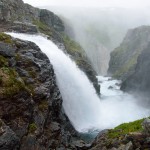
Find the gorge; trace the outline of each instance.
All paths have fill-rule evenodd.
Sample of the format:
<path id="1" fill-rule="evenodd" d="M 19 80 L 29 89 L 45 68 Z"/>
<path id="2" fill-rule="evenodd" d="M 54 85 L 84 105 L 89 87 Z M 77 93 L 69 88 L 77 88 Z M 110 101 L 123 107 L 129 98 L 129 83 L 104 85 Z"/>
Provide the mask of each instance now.
<path id="1" fill-rule="evenodd" d="M 150 148 L 150 118 L 150 108 L 149 89 L 150 85 L 149 74 L 149 66 L 150 62 L 149 55 L 150 30 L 149 21 L 144 21 L 138 25 L 145 24 L 137 28 L 138 22 L 133 25 L 134 28 L 128 31 L 123 40 L 124 32 L 132 25 L 120 26 L 120 37 L 118 30 L 113 31 L 118 34 L 113 37 L 111 32 L 114 28 L 105 33 L 105 28 L 93 26 L 89 26 L 90 21 L 84 23 L 84 27 L 87 23 L 87 28 L 84 32 L 84 28 L 80 28 L 81 33 L 76 25 L 69 22 L 62 16 L 59 17 L 49 10 L 36 8 L 24 3 L 22 0 L 0 0 L 0 96 L 0 150 L 37 150 L 35 149 L 43 150 L 102 150 L 145 150 Z M 109 63 L 108 76 L 102 76 L 107 72 L 108 62 Z M 114 38 L 117 42 L 112 42 Z M 110 50 L 111 52 L 110 56 L 110 62 L 109 57 Z M 102 58 L 107 61 L 101 61 Z M 122 43 L 119 45 L 122 39 Z M 74 31 L 75 37 L 73 36 Z"/>

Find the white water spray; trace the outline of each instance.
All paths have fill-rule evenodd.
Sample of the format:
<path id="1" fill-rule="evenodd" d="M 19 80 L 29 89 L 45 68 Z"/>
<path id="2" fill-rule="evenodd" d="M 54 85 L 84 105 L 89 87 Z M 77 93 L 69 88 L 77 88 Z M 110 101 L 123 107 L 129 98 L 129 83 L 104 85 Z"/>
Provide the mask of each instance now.
<path id="1" fill-rule="evenodd" d="M 101 129 L 111 128 L 121 123 L 135 120 L 149 115 L 149 111 L 137 105 L 133 97 L 129 95 L 123 93 L 118 96 L 113 96 L 118 94 L 119 91 L 114 92 L 113 95 L 109 94 L 110 90 L 106 91 L 107 86 L 103 86 L 103 91 L 100 91 L 106 96 L 108 91 L 108 97 L 101 101 L 96 94 L 92 84 L 91 84 L 86 76 L 76 65 L 68 56 L 53 43 L 45 38 L 39 35 L 32 35 L 13 33 L 8 33 L 12 36 L 24 40 L 28 40 L 33 42 L 37 44 L 41 49 L 49 58 L 52 64 L 53 64 L 54 70 L 56 74 L 58 85 L 62 95 L 63 99 L 63 106 L 67 115 L 74 126 L 79 132 L 83 132 L 87 131 L 91 129 L 96 129 L 103 130 Z M 101 82 L 105 82 L 103 79 Z"/>

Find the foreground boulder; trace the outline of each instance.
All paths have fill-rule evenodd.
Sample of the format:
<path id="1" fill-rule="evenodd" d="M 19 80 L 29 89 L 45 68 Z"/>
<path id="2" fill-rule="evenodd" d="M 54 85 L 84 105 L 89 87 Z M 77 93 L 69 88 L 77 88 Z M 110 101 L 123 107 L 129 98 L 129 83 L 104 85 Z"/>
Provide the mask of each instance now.
<path id="1" fill-rule="evenodd" d="M 150 136 L 149 132 L 150 126 L 150 119 L 143 119 L 128 123 L 125 123 L 111 130 L 106 130 L 100 133 L 96 138 L 92 144 L 90 148 L 88 148 L 86 149 L 93 150 L 146 150 L 150 149 Z"/>

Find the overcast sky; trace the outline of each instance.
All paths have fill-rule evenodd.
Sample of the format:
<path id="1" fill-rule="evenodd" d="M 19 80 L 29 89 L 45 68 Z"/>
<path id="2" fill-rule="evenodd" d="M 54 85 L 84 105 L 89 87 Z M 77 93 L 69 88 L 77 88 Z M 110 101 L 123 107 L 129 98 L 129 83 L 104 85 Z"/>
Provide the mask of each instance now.
<path id="1" fill-rule="evenodd" d="M 52 5 L 61 6 L 77 6 L 84 7 L 82 6 L 87 7 L 118 7 L 133 8 L 150 7 L 150 0 L 22 0 L 26 3 L 28 3 L 34 6 L 54 6 Z"/>

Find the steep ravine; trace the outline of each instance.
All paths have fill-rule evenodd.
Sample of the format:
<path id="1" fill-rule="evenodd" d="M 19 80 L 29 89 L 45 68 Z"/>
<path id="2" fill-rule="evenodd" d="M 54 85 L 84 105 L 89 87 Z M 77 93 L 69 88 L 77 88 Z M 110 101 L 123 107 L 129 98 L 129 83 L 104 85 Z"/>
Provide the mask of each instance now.
<path id="1" fill-rule="evenodd" d="M 150 102 L 149 97 L 150 89 L 149 70 L 150 72 L 149 66 L 150 62 L 149 61 L 150 53 L 149 55 L 150 47 L 150 26 L 141 26 L 134 29 L 130 29 L 124 39 L 120 46 L 114 50 L 111 54 L 111 58 L 109 63 L 109 67 L 108 74 L 110 74 L 114 77 L 117 78 L 122 79 L 123 82 L 121 88 L 122 90 L 133 94 L 139 97 L 141 97 L 141 101 L 145 101 Z"/>
<path id="2" fill-rule="evenodd" d="M 89 149 L 96 150 L 130 150 L 149 149 L 150 141 L 149 142 L 150 134 L 150 121 L 148 118 L 143 124 L 144 128 L 144 132 L 141 124 L 143 120 L 119 126 L 112 130 L 107 130 L 100 133 L 92 144 L 86 144 L 81 139 L 70 123 L 69 119 L 66 116 L 62 107 L 62 100 L 61 95 L 56 83 L 56 79 L 52 65 L 46 55 L 42 53 L 38 46 L 31 42 L 28 42 L 12 38 L 10 36 L 0 33 L 0 119 L 0 150 L 36 150 L 34 149 L 42 150 L 85 150 Z M 83 52 L 82 54 L 82 48 L 67 36 L 63 34 L 64 27 L 62 21 L 50 11 L 37 9 L 29 5 L 25 5 L 21 0 L 0 0 L 0 31 L 14 31 L 26 33 L 35 33 L 40 32 L 48 35 L 48 38 L 57 44 L 62 50 L 71 55 L 80 68 L 85 71 L 89 78 L 94 84 L 98 93 L 99 89 L 94 71 Z M 146 65 L 142 63 L 144 59 L 148 59 L 149 49 L 144 43 L 144 49 L 141 55 L 138 59 L 137 68 L 141 66 L 146 66 L 147 68 L 142 70 L 142 72 L 147 71 L 149 61 L 146 61 Z M 149 38 L 147 29 L 144 34 L 146 34 L 146 43 Z M 139 72 L 136 76 L 142 76 Z M 137 83 L 138 79 L 133 81 Z M 126 88 L 130 87 L 130 83 Z M 128 78 L 123 77 L 124 80 Z M 142 84 L 146 87 L 148 85 Z"/>
<path id="3" fill-rule="evenodd" d="M 62 98 L 56 83 L 56 79 L 53 68 L 46 55 L 42 53 L 38 46 L 31 42 L 27 42 L 12 38 L 0 32 L 0 119 L 0 149 L 3 150 L 24 150 L 28 149 L 33 150 L 37 149 L 41 150 L 54 149 L 74 149 L 76 150 L 85 146 L 84 142 L 80 140 L 78 133 L 74 129 L 65 114 L 62 105 Z M 62 21 L 52 12 L 35 8 L 27 4 L 24 4 L 22 0 L 0 0 L 0 31 L 3 32 L 13 31 L 17 32 L 34 34 L 39 33 L 44 33 L 64 51 L 70 55 L 74 59 L 76 63 L 87 75 L 93 84 L 98 94 L 100 91 L 95 72 L 92 68 L 81 47 L 63 33 L 64 29 Z"/>
<path id="4" fill-rule="evenodd" d="M 148 110 L 150 106 L 150 80 L 149 76 L 150 70 L 150 28 L 149 26 L 142 26 L 134 29 L 129 30 L 126 36 L 120 46 L 114 50 L 111 54 L 111 60 L 110 60 L 108 73 L 115 78 L 122 79 L 121 89 L 126 92 L 131 93 L 137 100 L 138 98 L 138 102 L 141 106 L 145 106 Z M 90 150 L 150 150 L 150 140 L 149 142 L 150 134 L 150 119 L 140 119 L 142 120 L 137 120 L 133 122 L 128 123 L 124 123 L 110 130 L 106 130 L 100 133 L 96 138 L 92 144 Z M 125 107 L 129 107 L 126 104 Z"/>

